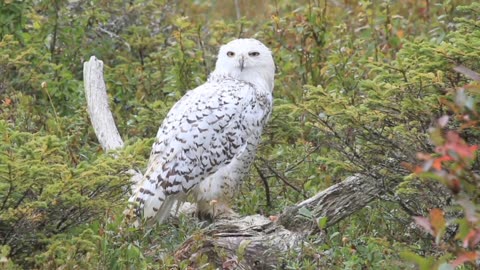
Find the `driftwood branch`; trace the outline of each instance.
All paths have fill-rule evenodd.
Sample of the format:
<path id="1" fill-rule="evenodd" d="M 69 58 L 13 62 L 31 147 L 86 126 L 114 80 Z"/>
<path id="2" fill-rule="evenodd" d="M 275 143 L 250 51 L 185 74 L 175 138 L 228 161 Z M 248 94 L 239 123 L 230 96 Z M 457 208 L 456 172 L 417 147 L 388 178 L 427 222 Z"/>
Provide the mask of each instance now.
<path id="1" fill-rule="evenodd" d="M 109 106 L 109 102 L 105 83 L 103 77 L 103 62 L 94 56 L 92 56 L 89 61 L 84 63 L 84 85 L 87 102 L 88 113 L 90 117 L 96 135 L 102 147 L 105 151 L 123 148 L 124 143 L 118 131 L 112 114 Z"/>
<path id="2" fill-rule="evenodd" d="M 84 63 L 83 75 L 84 79 L 84 86 L 87 104 L 87 108 L 90 119 L 96 135 L 104 151 L 117 150 L 123 148 L 124 143 L 118 131 L 112 114 L 109 105 L 109 101 L 103 76 L 103 61 L 99 60 L 94 56 L 91 56 L 90 60 Z M 132 169 L 127 172 L 131 175 L 131 180 L 134 184 L 139 182 L 142 178 L 142 174 L 135 170 Z"/>
<path id="3" fill-rule="evenodd" d="M 197 260 L 201 255 L 206 254 L 212 264 L 219 268 L 228 269 L 276 269 L 282 266 L 286 255 L 291 250 L 300 250 L 305 243 L 305 238 L 309 235 L 322 232 L 317 225 L 320 219 L 326 219 L 325 228 L 333 225 L 364 207 L 381 194 L 381 189 L 376 180 L 364 175 L 354 175 L 306 200 L 288 208 L 276 218 L 270 219 L 260 215 L 255 215 L 231 219 L 216 220 L 204 231 L 200 241 L 198 235 L 185 241 L 175 252 L 175 257 L 179 260 L 189 260 L 195 269 Z M 90 60 L 84 64 L 84 81 L 89 113 L 96 134 L 103 149 L 107 151 L 123 147 L 123 142 L 115 125 L 114 120 L 108 105 L 108 98 L 103 77 L 103 62 L 92 56 Z M 133 172 L 133 179 L 141 179 L 142 175 L 137 172 Z"/>

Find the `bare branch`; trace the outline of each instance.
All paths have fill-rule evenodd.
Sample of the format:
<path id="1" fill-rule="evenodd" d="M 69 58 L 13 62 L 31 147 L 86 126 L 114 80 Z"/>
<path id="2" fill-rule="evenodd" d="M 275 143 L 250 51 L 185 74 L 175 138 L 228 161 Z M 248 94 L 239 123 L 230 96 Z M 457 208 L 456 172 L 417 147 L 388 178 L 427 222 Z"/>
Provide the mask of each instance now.
<path id="1" fill-rule="evenodd" d="M 265 188 L 266 202 L 267 207 L 271 207 L 271 201 L 270 190 L 269 186 L 268 181 L 261 169 L 258 167 L 256 163 L 254 163 L 254 166 L 259 176 L 263 183 Z"/>
<path id="2" fill-rule="evenodd" d="M 305 199 L 306 197 L 306 196 L 303 191 L 299 188 L 290 183 L 288 179 L 282 174 L 276 171 L 269 163 L 266 159 L 260 158 L 260 160 L 262 160 L 264 164 L 269 170 L 271 172 L 279 179 L 283 181 L 285 184 L 304 196 Z"/>
<path id="3" fill-rule="evenodd" d="M 87 101 L 88 111 L 95 133 L 102 147 L 106 151 L 123 148 L 124 144 L 115 124 L 113 116 L 109 107 L 109 102 L 103 77 L 103 62 L 94 56 L 92 56 L 89 61 L 84 63 L 84 84 L 86 97 Z"/>
<path id="4" fill-rule="evenodd" d="M 92 123 L 96 135 L 104 151 L 116 150 L 124 147 L 124 143 L 118 131 L 112 114 L 109 105 L 109 101 L 103 76 L 103 62 L 94 56 L 91 56 L 90 60 L 84 63 L 84 85 L 89 117 Z M 126 172 L 131 175 L 131 183 L 139 183 L 142 178 L 142 174 L 135 170 L 131 169 Z"/>

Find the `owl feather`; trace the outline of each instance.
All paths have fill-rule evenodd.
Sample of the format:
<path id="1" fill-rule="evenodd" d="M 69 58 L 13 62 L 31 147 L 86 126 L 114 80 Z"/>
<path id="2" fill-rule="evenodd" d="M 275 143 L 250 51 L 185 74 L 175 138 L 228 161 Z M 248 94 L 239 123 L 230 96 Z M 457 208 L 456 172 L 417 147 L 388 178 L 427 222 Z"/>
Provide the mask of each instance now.
<path id="1" fill-rule="evenodd" d="M 267 47 L 256 39 L 237 39 L 221 47 L 215 69 L 205 83 L 186 93 L 170 110 L 159 129 L 151 152 L 147 170 L 129 201 L 136 202 L 136 214 L 150 221 L 163 222 L 169 215 L 173 206 L 182 203 L 190 194 L 198 204 L 198 212 L 215 215 L 208 203 L 213 200 L 227 203 L 235 194 L 253 162 L 263 129 L 271 113 L 273 84 L 275 68 L 271 53 Z"/>

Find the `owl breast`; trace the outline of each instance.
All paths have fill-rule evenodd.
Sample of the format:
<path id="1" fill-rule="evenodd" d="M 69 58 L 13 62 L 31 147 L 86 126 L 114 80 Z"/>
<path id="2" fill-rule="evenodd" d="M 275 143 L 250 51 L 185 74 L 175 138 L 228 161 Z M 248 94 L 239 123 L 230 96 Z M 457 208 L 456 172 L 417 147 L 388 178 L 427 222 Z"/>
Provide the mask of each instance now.
<path id="1" fill-rule="evenodd" d="M 248 104 L 236 120 L 236 124 L 239 134 L 229 134 L 234 138 L 242 134 L 247 134 L 245 142 L 241 147 L 240 151 L 234 156 L 230 162 L 208 177 L 203 181 L 201 181 L 197 187 L 193 189 L 193 193 L 200 205 L 204 202 L 209 202 L 212 200 L 228 201 L 232 199 L 249 172 L 249 170 L 254 161 L 257 148 L 261 140 L 262 131 L 270 116 L 272 108 L 272 96 L 270 91 L 262 91 L 257 89 L 253 86 L 249 85 L 251 93 L 243 98 L 249 100 Z"/>

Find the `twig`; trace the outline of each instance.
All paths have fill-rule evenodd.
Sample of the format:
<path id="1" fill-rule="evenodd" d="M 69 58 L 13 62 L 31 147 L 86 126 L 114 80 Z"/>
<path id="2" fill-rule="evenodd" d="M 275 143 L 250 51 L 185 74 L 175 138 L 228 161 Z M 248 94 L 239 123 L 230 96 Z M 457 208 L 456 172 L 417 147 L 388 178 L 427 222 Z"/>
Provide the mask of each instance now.
<path id="1" fill-rule="evenodd" d="M 290 183 L 288 179 L 283 175 L 275 170 L 268 162 L 268 161 L 263 158 L 260 158 L 267 168 L 278 178 L 288 186 L 290 187 L 299 193 L 305 198 L 307 198 L 305 194 L 297 187 Z"/>
<path id="2" fill-rule="evenodd" d="M 254 164 L 254 166 L 256 170 L 264 185 L 265 189 L 266 197 L 266 201 L 267 207 L 271 207 L 271 199 L 269 185 L 267 179 L 261 170 L 257 165 L 258 164 Z"/>
<path id="3" fill-rule="evenodd" d="M 317 151 L 317 150 L 322 146 L 318 145 L 311 150 L 301 159 L 294 164 L 290 166 L 285 169 L 285 172 L 289 172 L 296 168 L 297 167 L 305 161 L 309 156 Z"/>
<path id="4" fill-rule="evenodd" d="M 112 32 L 101 27 L 96 28 L 101 32 L 106 34 L 109 35 L 110 38 L 115 38 L 122 41 L 125 46 L 127 47 L 128 51 L 131 51 L 131 47 L 129 43 L 124 39 L 120 36 Z"/>

